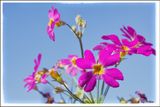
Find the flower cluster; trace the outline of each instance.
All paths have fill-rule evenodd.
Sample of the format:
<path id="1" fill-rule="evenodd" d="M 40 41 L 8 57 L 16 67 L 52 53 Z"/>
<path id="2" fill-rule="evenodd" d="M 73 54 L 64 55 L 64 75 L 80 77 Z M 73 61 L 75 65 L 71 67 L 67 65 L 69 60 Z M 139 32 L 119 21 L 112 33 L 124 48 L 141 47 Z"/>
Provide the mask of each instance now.
<path id="1" fill-rule="evenodd" d="M 57 61 L 57 63 L 52 67 L 48 69 L 44 68 L 43 70 L 38 70 L 41 60 L 42 55 L 39 53 L 37 59 L 33 59 L 35 64 L 33 73 L 24 79 L 25 85 L 28 89 L 28 91 L 34 90 L 39 92 L 44 97 L 48 99 L 47 102 L 50 103 L 67 103 L 63 96 L 64 95 L 70 98 L 70 103 L 75 103 L 77 100 L 81 103 L 103 103 L 110 87 L 114 88 L 118 88 L 120 85 L 119 81 L 123 81 L 124 79 L 123 71 L 122 71 L 117 67 L 123 60 L 127 55 L 140 54 L 146 56 L 150 56 L 151 54 L 155 55 L 155 51 L 151 43 L 147 42 L 144 36 L 137 33 L 135 29 L 130 26 L 119 28 L 122 32 L 122 40 L 115 34 L 102 35 L 101 39 L 106 41 L 101 42 L 93 47 L 93 51 L 88 49 L 83 50 L 82 36 L 86 27 L 86 21 L 78 14 L 75 19 L 76 25 L 71 26 L 64 21 L 60 20 L 60 14 L 56 8 L 52 6 L 52 7 L 48 12 L 49 22 L 47 26 L 47 31 L 49 38 L 53 41 L 55 41 L 54 26 L 59 27 L 63 25 L 67 27 L 72 31 L 79 41 L 81 53 L 81 57 L 76 55 L 70 54 L 67 58 L 63 58 Z M 60 95 L 62 101 L 56 102 L 48 93 L 47 95 L 40 91 L 37 84 L 49 84 L 55 91 L 55 93 Z M 145 102 L 147 101 L 143 94 L 137 91 L 136 94 L 140 96 L 140 101 Z M 94 90 L 98 90 L 96 94 L 97 98 L 90 93 Z M 93 53 L 98 51 L 98 56 L 96 57 Z M 56 86 L 54 85 L 54 81 L 60 85 Z M 71 80 L 70 84 L 67 80 Z M 66 75 L 65 73 L 66 70 Z"/>

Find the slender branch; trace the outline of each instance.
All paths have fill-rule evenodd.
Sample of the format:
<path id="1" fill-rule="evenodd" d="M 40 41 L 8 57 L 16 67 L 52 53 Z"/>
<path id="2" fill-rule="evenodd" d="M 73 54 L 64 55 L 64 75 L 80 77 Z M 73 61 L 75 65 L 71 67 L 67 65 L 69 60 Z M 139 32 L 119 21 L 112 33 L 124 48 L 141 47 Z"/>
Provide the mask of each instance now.
<path id="1" fill-rule="evenodd" d="M 91 99 L 85 94 L 84 93 L 84 97 L 85 97 L 92 103 Z"/>
<path id="2" fill-rule="evenodd" d="M 84 56 L 84 54 L 82 53 L 84 53 L 82 41 L 82 38 L 78 38 L 79 40 L 81 52 L 82 59 Z"/>
<path id="3" fill-rule="evenodd" d="M 94 102 L 94 101 L 91 91 L 89 94 L 91 98 L 92 102 L 93 104 Z"/>
<path id="4" fill-rule="evenodd" d="M 98 104 L 99 94 L 99 82 L 100 82 L 98 78 L 98 82 L 97 93 L 97 102 Z"/>
<path id="5" fill-rule="evenodd" d="M 64 22 L 66 26 L 70 29 L 71 29 L 71 30 L 77 38 L 79 41 L 81 52 L 81 56 L 84 57 L 83 52 L 83 46 L 82 41 L 82 37 L 79 37 L 76 33 L 68 23 Z"/>
<path id="6" fill-rule="evenodd" d="M 101 97 L 103 95 L 104 87 L 104 80 L 102 83 L 101 93 Z"/>
<path id="7" fill-rule="evenodd" d="M 47 83 L 55 89 L 56 89 L 56 87 L 48 81 Z"/>
<path id="8" fill-rule="evenodd" d="M 78 37 L 76 33 L 69 24 L 65 22 L 65 24 L 68 28 L 69 26 L 69 28 L 74 34 L 78 39 Z"/>
<path id="9" fill-rule="evenodd" d="M 65 88 L 66 88 L 68 92 L 72 97 L 76 99 L 82 103 L 85 103 L 83 101 L 71 92 L 68 88 L 65 83 L 63 84 Z"/>
<path id="10" fill-rule="evenodd" d="M 65 103 L 66 102 L 64 98 L 60 92 L 60 96 L 61 98 L 64 102 Z"/>
<path id="11" fill-rule="evenodd" d="M 108 84 L 107 86 L 104 93 L 104 100 L 109 90 L 110 86 Z"/>

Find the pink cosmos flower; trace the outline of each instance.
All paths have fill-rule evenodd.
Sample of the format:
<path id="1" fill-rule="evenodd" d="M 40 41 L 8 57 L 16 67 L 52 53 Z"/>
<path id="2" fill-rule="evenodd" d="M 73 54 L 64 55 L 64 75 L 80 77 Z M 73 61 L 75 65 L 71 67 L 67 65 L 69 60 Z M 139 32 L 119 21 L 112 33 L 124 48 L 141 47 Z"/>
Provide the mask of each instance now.
<path id="1" fill-rule="evenodd" d="M 60 21 L 60 15 L 57 9 L 52 6 L 52 7 L 48 12 L 49 22 L 47 28 L 47 34 L 48 32 L 49 38 L 53 41 L 55 41 L 55 35 L 53 29 L 54 31 L 54 27 L 56 24 L 57 23 Z"/>
<path id="2" fill-rule="evenodd" d="M 76 76 L 78 71 L 82 70 L 78 67 L 77 66 L 76 61 L 78 57 L 79 56 L 73 55 L 69 55 L 68 58 L 64 59 L 62 59 L 60 60 L 60 64 L 61 66 L 65 66 L 66 68 L 66 72 L 72 75 L 72 76 Z"/>
<path id="3" fill-rule="evenodd" d="M 103 34 L 102 39 L 106 40 L 110 40 L 114 43 L 111 43 L 103 42 L 97 45 L 92 49 L 95 50 L 99 50 L 111 48 L 115 49 L 115 52 L 119 52 L 121 57 L 123 57 L 128 54 L 130 55 L 135 54 L 141 54 L 147 56 L 152 55 L 150 54 L 154 54 L 155 56 L 155 51 L 152 47 L 152 44 L 147 42 L 146 42 L 144 37 L 136 33 L 136 32 L 133 28 L 129 27 L 128 28 L 128 29 L 124 27 L 124 29 L 120 29 L 124 32 L 123 36 L 127 37 L 129 39 L 122 39 L 120 42 L 120 39 L 114 34 L 108 35 L 104 35 Z"/>
<path id="4" fill-rule="evenodd" d="M 119 82 L 118 84 L 117 80 L 123 80 L 123 75 L 119 69 L 115 68 L 106 68 L 113 65 L 120 61 L 120 57 L 119 54 L 112 54 L 113 50 L 108 51 L 106 50 L 102 50 L 99 52 L 99 56 L 97 61 L 96 61 L 94 56 L 92 52 L 90 50 L 86 50 L 84 54 L 84 58 L 78 58 L 76 61 L 77 66 L 84 70 L 89 70 L 85 72 L 79 77 L 78 83 L 80 87 L 84 88 L 85 91 L 88 92 L 92 91 L 94 88 L 96 84 L 96 80 L 98 79 L 102 79 L 105 83 L 114 88 L 119 87 Z"/>
<path id="5" fill-rule="evenodd" d="M 41 56 L 43 55 L 39 54 L 38 55 L 37 59 L 34 59 L 35 67 L 34 65 L 34 70 L 32 74 L 33 75 L 30 75 L 24 79 L 24 82 L 26 82 L 25 87 L 28 87 L 28 90 L 26 91 L 29 91 L 35 88 L 35 87 L 37 83 L 41 83 L 46 84 L 47 82 L 46 77 L 47 79 L 47 74 L 46 74 L 42 71 L 37 71 L 41 61 Z"/>

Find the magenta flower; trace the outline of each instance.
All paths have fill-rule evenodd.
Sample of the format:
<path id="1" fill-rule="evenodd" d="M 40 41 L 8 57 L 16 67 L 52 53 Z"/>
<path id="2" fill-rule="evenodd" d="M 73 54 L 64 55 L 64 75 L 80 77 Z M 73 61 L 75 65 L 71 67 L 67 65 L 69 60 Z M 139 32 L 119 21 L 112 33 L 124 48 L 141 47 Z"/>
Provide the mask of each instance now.
<path id="1" fill-rule="evenodd" d="M 39 54 L 38 55 L 37 59 L 34 59 L 35 67 L 34 65 L 34 70 L 32 74 L 33 75 L 30 75 L 24 79 L 24 82 L 26 82 L 25 87 L 28 87 L 28 90 L 26 91 L 29 91 L 35 88 L 35 87 L 37 83 L 41 83 L 46 84 L 47 82 L 46 77 L 47 79 L 47 74 L 46 74 L 42 71 L 37 71 L 41 61 L 41 56 L 43 55 Z"/>
<path id="2" fill-rule="evenodd" d="M 69 55 L 68 58 L 64 59 L 61 59 L 60 61 L 60 65 L 66 67 L 66 72 L 72 75 L 72 76 L 76 76 L 78 71 L 82 70 L 78 67 L 77 66 L 76 61 L 78 57 L 75 55 Z"/>
<path id="3" fill-rule="evenodd" d="M 57 9 L 52 6 L 52 7 L 48 12 L 49 22 L 47 28 L 47 34 L 48 32 L 49 38 L 53 41 L 55 41 L 55 35 L 53 29 L 54 31 L 54 27 L 56 24 L 57 23 L 60 21 L 60 15 Z"/>
<path id="4" fill-rule="evenodd" d="M 84 70 L 89 70 L 85 72 L 79 77 L 78 83 L 80 87 L 84 88 L 85 91 L 88 92 L 92 91 L 94 88 L 96 84 L 96 80 L 99 79 L 105 80 L 104 81 L 105 83 L 114 88 L 119 87 L 119 83 L 115 80 L 123 80 L 123 75 L 119 69 L 115 68 L 106 68 L 113 65 L 120 61 L 120 57 L 119 54 L 115 54 L 111 53 L 114 51 L 101 50 L 99 53 L 99 57 L 97 61 L 96 61 L 94 56 L 92 52 L 90 50 L 86 50 L 84 54 L 84 58 L 78 58 L 76 61 L 77 66 Z"/>
<path id="5" fill-rule="evenodd" d="M 110 40 L 114 43 L 111 43 L 103 42 L 97 45 L 92 49 L 95 50 L 100 50 L 113 48 L 115 51 L 116 52 L 120 53 L 120 56 L 123 57 L 128 54 L 130 55 L 135 54 L 141 54 L 147 56 L 152 55 L 150 54 L 154 54 L 155 56 L 155 51 L 152 47 L 152 44 L 147 42 L 146 42 L 144 37 L 136 33 L 136 32 L 133 28 L 129 27 L 128 28 L 127 30 L 124 26 L 124 29 L 121 29 L 125 34 L 122 35 L 126 37 L 129 39 L 124 39 L 120 40 L 115 34 L 108 35 L 104 35 L 103 34 L 102 39 L 106 40 Z"/>
<path id="6" fill-rule="evenodd" d="M 121 28 L 121 30 L 124 34 L 122 35 L 124 36 L 129 39 L 124 39 L 122 40 L 123 44 L 126 44 L 124 45 L 132 47 L 136 50 L 136 54 L 141 54 L 147 56 L 152 55 L 150 54 L 154 54 L 155 56 L 155 51 L 152 47 L 152 44 L 148 42 L 146 42 L 146 39 L 135 31 L 135 29 L 131 28 L 133 27 L 127 26 L 127 28 L 125 27 Z"/>

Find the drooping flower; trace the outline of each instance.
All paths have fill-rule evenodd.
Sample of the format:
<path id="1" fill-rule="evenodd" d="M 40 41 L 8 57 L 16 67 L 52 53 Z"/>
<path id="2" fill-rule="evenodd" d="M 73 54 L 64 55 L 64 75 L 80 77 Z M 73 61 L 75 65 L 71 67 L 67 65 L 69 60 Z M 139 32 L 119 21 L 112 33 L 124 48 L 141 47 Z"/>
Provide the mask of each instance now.
<path id="1" fill-rule="evenodd" d="M 79 56 L 73 55 L 69 55 L 68 58 L 64 59 L 62 59 L 60 60 L 60 64 L 65 67 L 66 67 L 66 72 L 72 75 L 72 76 L 76 76 L 78 71 L 82 70 L 78 67 L 77 66 L 76 61 L 78 57 Z"/>
<path id="2" fill-rule="evenodd" d="M 108 68 L 106 67 L 114 65 L 121 60 L 119 54 L 115 54 L 111 53 L 114 51 L 110 51 L 110 52 L 105 50 L 101 50 L 99 53 L 99 57 L 97 61 L 96 61 L 94 56 L 92 52 L 90 50 L 86 50 L 84 54 L 84 58 L 79 58 L 76 60 L 77 66 L 81 68 L 82 69 L 87 70 L 89 71 L 84 72 L 79 78 L 78 83 L 80 87 L 84 88 L 85 91 L 88 92 L 92 91 L 94 88 L 96 84 L 96 80 L 98 79 L 102 79 L 105 83 L 114 88 L 119 87 L 119 83 L 115 80 L 123 80 L 123 75 L 119 69 L 115 68 Z"/>
<path id="3" fill-rule="evenodd" d="M 38 71 L 38 67 L 39 67 L 41 60 L 41 56 L 43 55 L 39 54 L 38 55 L 37 59 L 34 59 L 35 67 L 34 65 L 34 70 L 32 74 L 33 75 L 30 75 L 24 79 L 24 82 L 26 82 L 25 87 L 29 88 L 28 89 L 27 91 L 29 91 L 35 88 L 37 83 L 41 83 L 46 84 L 47 82 L 46 77 L 47 79 L 47 74 L 46 73 L 47 71 L 45 69 L 41 71 Z"/>
<path id="4" fill-rule="evenodd" d="M 55 36 L 54 31 L 53 31 L 56 24 L 59 24 L 60 20 L 60 15 L 57 9 L 52 6 L 52 7 L 48 12 L 49 22 L 47 28 L 47 34 L 48 32 L 49 38 L 53 41 L 55 41 Z"/>
<path id="5" fill-rule="evenodd" d="M 150 54 L 154 54 L 155 56 L 155 51 L 152 47 L 152 44 L 147 42 L 146 42 L 144 37 L 136 33 L 136 32 L 133 28 L 129 27 L 128 28 L 128 29 L 124 27 L 124 29 L 121 28 L 121 30 L 125 33 L 122 35 L 128 38 L 126 39 L 124 39 L 120 40 L 117 35 L 113 34 L 108 35 L 104 35 L 103 34 L 102 39 L 106 40 L 110 40 L 114 43 L 111 43 L 103 42 L 97 45 L 92 49 L 95 50 L 99 50 L 111 48 L 115 49 L 115 52 L 119 52 L 121 57 L 122 58 L 127 55 L 137 54 L 141 54 L 147 56 L 152 55 Z"/>

